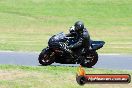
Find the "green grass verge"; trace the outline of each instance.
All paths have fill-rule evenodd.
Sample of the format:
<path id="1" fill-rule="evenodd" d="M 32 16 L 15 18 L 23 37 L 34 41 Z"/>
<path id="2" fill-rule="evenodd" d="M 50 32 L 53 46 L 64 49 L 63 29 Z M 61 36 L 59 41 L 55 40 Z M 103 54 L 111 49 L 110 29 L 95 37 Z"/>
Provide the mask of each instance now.
<path id="1" fill-rule="evenodd" d="M 105 47 L 101 50 L 98 52 L 105 53 L 132 53 L 132 13 L 132 0 L 77 0 L 76 1 L 72 0 L 49 0 L 51 1 L 45 0 L 0 0 L 0 50 L 26 51 L 41 51 L 42 49 L 43 48 L 47 46 L 47 42 L 50 37 L 51 36 L 59 32 L 63 31 L 67 33 L 68 28 L 73 25 L 75 21 L 80 20 L 84 21 L 84 22 L 87 28 L 88 27 L 91 37 L 94 40 L 104 40 L 106 43 Z"/>
<path id="2" fill-rule="evenodd" d="M 0 88 L 81 88 L 82 86 L 78 85 L 76 82 L 76 74 L 78 67 L 66 67 L 56 66 L 58 67 L 52 66 L 45 66 L 47 67 L 41 66 L 33 67 L 29 66 L 25 66 L 7 65 L 0 65 Z M 86 72 L 86 73 L 91 74 L 127 74 L 125 73 L 132 75 L 132 71 L 131 71 L 123 70 L 125 71 L 117 70 L 109 70 L 101 69 L 89 68 L 91 69 L 85 68 Z M 132 83 L 128 83 L 130 84 L 88 84 L 84 85 L 83 88 L 102 88 L 103 85 L 103 87 L 112 88 L 131 88 L 132 84 Z"/>

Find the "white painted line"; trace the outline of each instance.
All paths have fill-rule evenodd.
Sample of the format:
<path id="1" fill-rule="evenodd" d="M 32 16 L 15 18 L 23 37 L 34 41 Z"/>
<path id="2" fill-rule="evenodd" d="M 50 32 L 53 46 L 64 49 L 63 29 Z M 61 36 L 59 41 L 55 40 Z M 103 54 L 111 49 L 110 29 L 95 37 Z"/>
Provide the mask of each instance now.
<path id="1" fill-rule="evenodd" d="M 41 52 L 37 52 L 25 51 L 11 51 L 7 50 L 9 51 L 0 51 L 0 53 L 39 53 Z"/>
<path id="2" fill-rule="evenodd" d="M 8 53 L 12 52 L 16 52 L 14 51 L 0 51 L 0 54 L 2 52 L 3 54 L 4 52 L 7 53 L 10 52 Z"/>

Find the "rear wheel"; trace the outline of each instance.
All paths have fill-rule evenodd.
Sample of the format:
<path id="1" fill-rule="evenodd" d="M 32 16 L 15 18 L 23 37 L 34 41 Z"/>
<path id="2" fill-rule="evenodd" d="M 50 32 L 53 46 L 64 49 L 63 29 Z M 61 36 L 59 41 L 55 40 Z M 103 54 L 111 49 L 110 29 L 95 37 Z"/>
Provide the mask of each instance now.
<path id="1" fill-rule="evenodd" d="M 90 53 L 86 55 L 86 57 L 82 60 L 81 64 L 83 67 L 87 67 L 90 68 L 96 64 L 98 60 L 98 56 L 97 52 L 90 52 Z"/>
<path id="2" fill-rule="evenodd" d="M 51 64 L 54 63 L 55 59 L 55 53 L 50 51 L 47 47 L 46 49 L 42 50 L 42 51 L 39 56 L 38 60 L 40 64 L 46 66 Z"/>

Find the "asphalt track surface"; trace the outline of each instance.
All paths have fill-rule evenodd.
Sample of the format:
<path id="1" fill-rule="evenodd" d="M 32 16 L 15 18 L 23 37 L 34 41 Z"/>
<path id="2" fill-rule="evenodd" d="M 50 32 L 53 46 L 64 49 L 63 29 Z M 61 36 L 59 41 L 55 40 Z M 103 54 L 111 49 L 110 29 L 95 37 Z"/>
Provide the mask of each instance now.
<path id="1" fill-rule="evenodd" d="M 99 59 L 96 65 L 92 67 L 95 68 L 99 68 L 112 69 L 127 70 L 132 70 L 132 55 L 128 55 L 112 54 L 99 54 Z M 9 64 L 18 65 L 33 66 L 41 66 L 38 62 L 38 57 L 39 53 L 38 52 L 34 53 L 36 52 L 5 52 L 1 51 L 0 54 L 0 64 Z M 63 64 L 53 63 L 52 66 L 70 66 L 74 67 L 75 66 L 79 66 L 79 64 Z"/>

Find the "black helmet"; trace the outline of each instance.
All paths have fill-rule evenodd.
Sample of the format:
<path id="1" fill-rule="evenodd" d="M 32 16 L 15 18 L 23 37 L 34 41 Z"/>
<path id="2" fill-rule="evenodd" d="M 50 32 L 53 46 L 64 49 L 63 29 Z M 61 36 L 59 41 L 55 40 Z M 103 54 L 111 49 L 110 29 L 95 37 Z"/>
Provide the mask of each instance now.
<path id="1" fill-rule="evenodd" d="M 76 21 L 78 22 L 75 22 L 74 27 L 75 25 L 75 31 L 80 32 L 82 32 L 84 28 L 84 23 L 80 21 Z"/>

